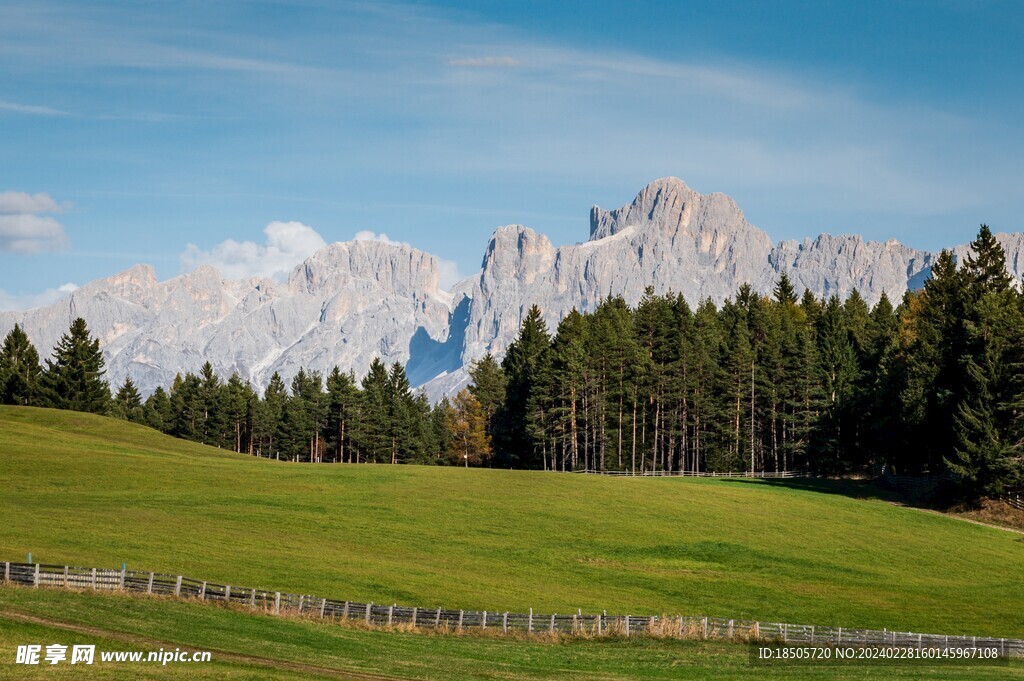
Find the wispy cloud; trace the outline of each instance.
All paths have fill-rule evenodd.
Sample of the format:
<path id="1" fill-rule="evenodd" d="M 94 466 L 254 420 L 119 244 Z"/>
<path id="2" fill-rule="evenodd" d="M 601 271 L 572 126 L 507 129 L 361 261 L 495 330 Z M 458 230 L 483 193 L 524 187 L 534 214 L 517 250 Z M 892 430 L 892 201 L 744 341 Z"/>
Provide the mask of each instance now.
<path id="1" fill-rule="evenodd" d="M 0 311 L 20 311 L 47 306 L 65 297 L 76 290 L 78 286 L 73 283 L 67 283 L 56 288 L 50 288 L 38 293 L 22 294 L 16 294 L 0 289 Z"/>
<path id="2" fill-rule="evenodd" d="M 478 68 L 511 67 L 519 66 L 522 62 L 509 56 L 484 56 L 482 57 L 471 57 L 449 58 L 444 62 L 449 66 L 458 67 Z"/>
<path id="3" fill-rule="evenodd" d="M 68 116 L 68 112 L 44 106 L 22 104 L 0 100 L 0 110 L 5 111 L 28 115 L 49 116 Z"/>

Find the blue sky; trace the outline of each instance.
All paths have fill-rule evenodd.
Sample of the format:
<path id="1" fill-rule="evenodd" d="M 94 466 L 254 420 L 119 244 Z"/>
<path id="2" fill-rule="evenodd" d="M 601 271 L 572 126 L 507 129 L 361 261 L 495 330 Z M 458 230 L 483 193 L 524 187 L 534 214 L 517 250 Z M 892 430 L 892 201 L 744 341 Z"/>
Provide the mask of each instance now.
<path id="1" fill-rule="evenodd" d="M 589 205 L 620 206 L 652 179 L 675 174 L 700 192 L 725 191 L 775 240 L 831 233 L 856 233 L 933 249 L 970 240 L 981 221 L 1005 232 L 1022 230 L 1024 62 L 1024 5 L 1013 2 L 495 2 L 105 2 L 0 2 L 0 310 L 51 301 L 63 284 L 79 284 L 146 261 L 165 279 L 205 261 L 235 274 L 280 272 L 320 243 L 385 234 L 445 258 L 447 278 L 476 271 L 489 235 L 498 224 L 523 223 L 549 235 L 556 244 L 586 240 Z"/>

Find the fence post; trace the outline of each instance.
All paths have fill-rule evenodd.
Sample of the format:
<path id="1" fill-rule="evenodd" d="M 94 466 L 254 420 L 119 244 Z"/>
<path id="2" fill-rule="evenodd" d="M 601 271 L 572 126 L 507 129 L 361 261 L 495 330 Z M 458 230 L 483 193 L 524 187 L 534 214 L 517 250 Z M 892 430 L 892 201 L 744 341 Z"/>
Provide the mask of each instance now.
<path id="1" fill-rule="evenodd" d="M 343 607 L 343 621 L 347 621 L 349 617 L 349 610 L 350 602 L 346 600 Z"/>
<path id="2" fill-rule="evenodd" d="M 391 628 L 393 621 L 393 616 L 394 604 L 391 606 L 389 606 L 388 611 L 388 615 L 387 626 Z"/>
<path id="3" fill-rule="evenodd" d="M 728 623 L 728 627 L 727 636 L 728 639 L 732 639 L 734 632 L 734 620 L 730 619 Z"/>
<path id="4" fill-rule="evenodd" d="M 280 614 L 280 610 L 281 592 L 275 592 L 275 614 Z"/>
<path id="5" fill-rule="evenodd" d="M 597 631 L 598 635 L 601 635 L 602 631 L 602 614 L 598 613 L 596 617 L 597 617 Z"/>
<path id="6" fill-rule="evenodd" d="M 417 628 L 417 623 L 418 607 L 414 607 L 413 610 L 412 618 L 412 622 L 413 628 Z"/>
<path id="7" fill-rule="evenodd" d="M 457 629 L 460 633 L 461 632 L 463 627 L 463 623 L 464 611 L 460 609 L 458 624 Z"/>
<path id="8" fill-rule="evenodd" d="M 155 575 L 152 571 L 149 576 L 147 587 L 147 593 L 152 595 L 153 591 L 154 579 Z"/>
<path id="9" fill-rule="evenodd" d="M 226 585 L 225 590 L 225 594 L 224 598 L 225 602 L 230 602 L 231 592 L 231 587 L 230 585 Z"/>
<path id="10" fill-rule="evenodd" d="M 366 606 L 365 613 L 365 622 L 367 625 L 370 624 L 371 618 L 372 602 L 368 602 Z"/>
<path id="11" fill-rule="evenodd" d="M 325 614 L 327 599 L 323 597 L 320 610 L 320 617 L 321 619 L 325 618 Z"/>
<path id="12" fill-rule="evenodd" d="M 298 610 L 300 614 L 302 613 L 303 609 L 304 596 L 300 594 L 300 598 Z"/>
<path id="13" fill-rule="evenodd" d="M 625 633 L 627 638 L 631 635 L 630 624 L 630 617 L 628 614 L 625 618 Z"/>
<path id="14" fill-rule="evenodd" d="M 550 629 L 549 629 L 551 633 L 554 633 L 555 629 L 555 621 L 556 615 L 552 613 L 550 620 Z"/>
<path id="15" fill-rule="evenodd" d="M 38 588 L 40 581 L 40 566 L 37 562 L 34 567 L 34 571 L 33 586 Z"/>
<path id="16" fill-rule="evenodd" d="M 438 607 L 436 612 L 435 621 L 435 628 L 439 628 L 440 625 L 441 609 L 442 608 Z"/>
<path id="17" fill-rule="evenodd" d="M 788 643 L 788 624 L 785 623 L 784 622 L 782 626 L 783 630 L 783 639 L 784 643 Z"/>
<path id="18" fill-rule="evenodd" d="M 759 626 L 759 622 L 755 621 L 753 627 L 754 637 L 755 641 L 760 639 Z"/>
<path id="19" fill-rule="evenodd" d="M 838 627 L 838 634 L 837 645 L 841 645 L 842 643 L 842 627 Z"/>
<path id="20" fill-rule="evenodd" d="M 702 619 L 702 625 L 701 623 L 702 631 L 702 638 L 706 640 L 708 637 L 708 619 L 705 615 Z"/>
<path id="21" fill-rule="evenodd" d="M 4 582 L 10 582 L 10 562 L 5 560 L 4 577 Z"/>
<path id="22" fill-rule="evenodd" d="M 487 611 L 483 611 L 482 620 L 482 629 L 486 629 L 487 627 Z"/>
<path id="23" fill-rule="evenodd" d="M 810 629 L 811 629 L 810 634 L 810 643 L 814 644 L 815 640 L 815 627 L 813 624 Z M 884 629 L 883 631 L 883 645 L 884 643 Z"/>
<path id="24" fill-rule="evenodd" d="M 91 572 L 91 584 L 93 591 L 97 590 L 97 569 L 92 567 Z"/>
<path id="25" fill-rule="evenodd" d="M 177 576 L 175 589 L 174 593 L 175 597 L 180 597 L 181 592 L 182 580 L 182 575 Z"/>
<path id="26" fill-rule="evenodd" d="M 528 628 L 528 632 L 532 634 L 533 628 L 533 609 L 531 608 L 529 609 Z"/>
<path id="27" fill-rule="evenodd" d="M 508 612 L 506 611 L 503 616 L 503 633 L 507 633 L 508 629 Z"/>
<path id="28" fill-rule="evenodd" d="M 572 617 L 572 631 L 573 635 L 576 635 L 577 631 L 577 614 L 574 613 Z"/>
<path id="29" fill-rule="evenodd" d="M 250 592 L 249 604 L 251 608 L 255 608 L 256 590 L 257 589 L 251 589 Z"/>
<path id="30" fill-rule="evenodd" d="M 119 587 L 122 592 L 125 588 L 126 578 L 126 566 L 123 566 L 121 571 L 120 578 L 120 585 Z"/>
<path id="31" fill-rule="evenodd" d="M 63 586 L 65 589 L 69 588 L 69 566 L 64 566 L 63 578 Z"/>
<path id="32" fill-rule="evenodd" d="M 199 596 L 201 600 L 205 600 L 206 590 L 207 586 L 207 582 L 203 580 Z"/>

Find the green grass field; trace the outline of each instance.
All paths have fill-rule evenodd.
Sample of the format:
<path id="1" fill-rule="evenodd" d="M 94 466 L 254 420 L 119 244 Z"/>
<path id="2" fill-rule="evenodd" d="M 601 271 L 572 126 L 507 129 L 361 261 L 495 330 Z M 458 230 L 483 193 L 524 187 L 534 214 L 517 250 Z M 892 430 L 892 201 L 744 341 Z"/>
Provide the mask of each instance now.
<path id="1" fill-rule="evenodd" d="M 4 407 L 0 409 L 0 559 L 23 561 L 30 550 L 39 562 L 156 570 L 227 583 L 365 601 L 473 609 L 555 612 L 680 613 L 843 626 L 1024 637 L 1024 611 L 1020 608 L 1024 547 L 1019 535 L 868 499 L 791 486 L 744 481 L 610 478 L 534 472 L 400 466 L 308 465 L 258 460 L 168 438 L 148 429 L 84 414 Z"/>
<path id="2" fill-rule="evenodd" d="M 1024 664 L 994 665 L 879 663 L 875 664 L 753 665 L 748 648 L 742 644 L 646 639 L 563 640 L 559 642 L 379 631 L 230 610 L 217 605 L 138 596 L 68 592 L 18 587 L 0 588 L 0 678 L 82 679 L 82 668 L 63 663 L 51 668 L 13 665 L 15 646 L 28 643 L 94 644 L 101 651 L 192 649 L 212 652 L 211 663 L 146 664 L 106 663 L 88 668 L 88 678 L 279 679 L 321 678 L 486 679 L 720 679 L 724 680 L 787 679 L 891 679 L 979 680 L 1024 679 Z"/>

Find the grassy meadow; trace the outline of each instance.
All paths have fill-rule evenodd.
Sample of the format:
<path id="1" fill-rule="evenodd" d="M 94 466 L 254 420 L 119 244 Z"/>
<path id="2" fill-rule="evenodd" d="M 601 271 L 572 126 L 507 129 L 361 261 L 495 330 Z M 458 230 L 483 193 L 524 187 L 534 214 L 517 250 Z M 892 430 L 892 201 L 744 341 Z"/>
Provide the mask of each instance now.
<path id="1" fill-rule="evenodd" d="M 883 678 L 893 681 L 925 678 L 939 681 L 1024 679 L 1024 662 L 997 665 L 913 663 L 754 665 L 746 645 L 719 642 L 621 639 L 547 641 L 374 630 L 250 613 L 213 604 L 110 593 L 69 592 L 19 587 L 0 587 L 0 678 L 37 679 L 82 679 L 82 668 L 68 665 L 30 667 L 12 665 L 15 646 L 28 643 L 96 644 L 98 662 L 88 669 L 88 678 L 177 679 L 455 679 L 716 679 L 732 681 L 765 679 L 856 680 Z M 211 663 L 143 664 L 99 663 L 99 651 L 140 651 L 173 650 L 177 648 L 211 651 Z"/>
<path id="2" fill-rule="evenodd" d="M 309 465 L 260 460 L 170 438 L 149 429 L 87 414 L 0 406 L 0 559 L 24 561 L 29 550 L 38 562 L 152 570 L 232 584 L 374 602 L 502 611 L 583 612 L 695 614 L 828 625 L 1024 637 L 1024 611 L 1020 607 L 1024 570 L 1024 545 L 1019 535 L 869 499 L 827 492 L 832 488 L 732 480 L 635 479 L 517 471 L 377 465 Z"/>

